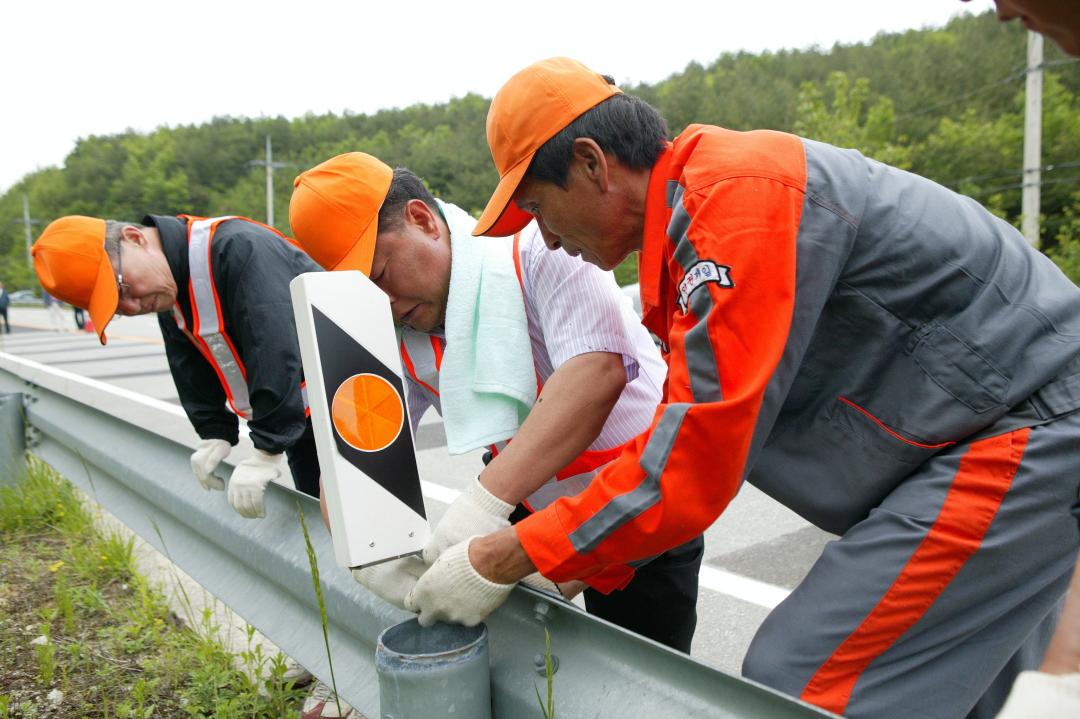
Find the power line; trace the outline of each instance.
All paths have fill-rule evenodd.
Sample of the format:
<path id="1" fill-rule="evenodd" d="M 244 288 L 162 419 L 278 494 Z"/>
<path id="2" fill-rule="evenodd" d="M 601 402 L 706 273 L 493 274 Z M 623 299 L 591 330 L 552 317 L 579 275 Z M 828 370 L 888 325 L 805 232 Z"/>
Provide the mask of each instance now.
<path id="1" fill-rule="evenodd" d="M 909 117 L 922 115 L 947 106 L 954 105 L 958 102 L 990 90 L 1010 83 L 1026 75 L 1029 70 L 1024 66 L 1000 80 L 988 84 L 975 89 L 944 102 L 896 115 L 894 119 L 898 120 Z"/>
<path id="2" fill-rule="evenodd" d="M 1024 171 L 1021 169 L 1014 169 L 1012 170 L 1007 170 L 939 181 L 940 184 L 950 187 L 956 187 L 967 182 L 971 182 L 999 177 L 1017 176 L 1022 175 Z M 1055 163 L 1045 165 L 1038 168 L 1039 172 L 1046 173 L 1071 168 L 1080 167 L 1080 160 L 1075 162 Z"/>
<path id="3" fill-rule="evenodd" d="M 1068 177 L 1043 180 L 1037 183 L 1017 183 L 988 188 L 979 191 L 974 193 L 963 193 L 974 198 L 1014 189 L 1021 189 L 1032 186 L 1043 186 L 1056 184 L 1075 183 L 1080 181 L 1080 174 Z"/>
<path id="4" fill-rule="evenodd" d="M 982 86 L 944 102 L 905 112 L 895 116 L 896 120 L 925 114 L 947 106 L 954 105 L 958 102 L 1018 80 L 1029 72 L 1029 68 L 1025 65 L 1020 67 L 1008 75 L 1001 79 Z M 1080 62 L 1080 58 L 1067 58 L 1063 59 L 1041 62 L 1035 69 L 1051 68 Z"/>

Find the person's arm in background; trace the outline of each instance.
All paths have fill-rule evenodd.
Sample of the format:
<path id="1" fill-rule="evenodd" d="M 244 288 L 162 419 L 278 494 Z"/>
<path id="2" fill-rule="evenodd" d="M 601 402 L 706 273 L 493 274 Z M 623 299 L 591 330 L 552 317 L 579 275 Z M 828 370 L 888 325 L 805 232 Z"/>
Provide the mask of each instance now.
<path id="1" fill-rule="evenodd" d="M 233 508 L 245 518 L 265 517 L 264 494 L 266 485 L 280 476 L 280 455 L 293 446 L 305 432 L 307 422 L 301 390 L 303 375 L 289 284 L 298 273 L 320 270 L 312 261 L 285 241 L 262 228 L 246 223 L 239 229 L 230 225 L 244 221 L 233 220 L 223 224 L 214 243 L 214 278 L 229 332 L 244 365 L 251 412 L 247 427 L 256 452 L 237 465 L 229 484 L 228 499 Z"/>
<path id="2" fill-rule="evenodd" d="M 519 503 L 595 443 L 627 383 L 638 377 L 634 341 L 624 324 L 621 305 L 626 301 L 610 273 L 561 252 L 551 252 L 545 247 L 534 224 L 521 232 L 520 249 L 525 296 L 533 318 L 538 325 L 554 371 L 546 380 L 537 402 L 511 443 L 482 472 L 478 481 L 489 491 L 510 505 Z"/>
<path id="3" fill-rule="evenodd" d="M 191 457 L 192 472 L 204 489 L 224 490 L 224 482 L 213 473 L 216 468 L 238 441 L 238 418 L 226 408 L 224 391 L 213 368 L 179 327 L 170 313 L 158 313 L 158 320 L 164 342 L 170 370 L 182 407 L 201 440 Z"/>
<path id="4" fill-rule="evenodd" d="M 200 438 L 222 439 L 234 446 L 238 440 L 238 418 L 226 407 L 226 397 L 218 377 L 210 364 L 176 324 L 171 313 L 158 313 L 159 326 L 162 332 L 169 366 L 182 407 Z"/>

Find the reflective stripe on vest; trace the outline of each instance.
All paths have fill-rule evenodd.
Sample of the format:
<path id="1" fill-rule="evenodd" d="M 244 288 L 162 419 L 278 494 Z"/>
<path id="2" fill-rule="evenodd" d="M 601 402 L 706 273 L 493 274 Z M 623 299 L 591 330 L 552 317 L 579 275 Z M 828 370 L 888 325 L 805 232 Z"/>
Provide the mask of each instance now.
<path id="1" fill-rule="evenodd" d="M 436 336 L 412 331 L 403 331 L 399 348 L 405 370 L 412 379 L 436 396 L 439 396 L 438 387 L 438 376 L 441 365 L 443 353 L 443 341 Z"/>
<path id="2" fill-rule="evenodd" d="M 229 406 L 238 415 L 248 421 L 252 415 L 246 377 L 246 370 L 231 340 L 224 330 L 224 321 L 219 297 L 216 291 L 211 264 L 211 244 L 218 225 L 226 220 L 237 219 L 252 222 L 272 231 L 285 241 L 290 241 L 273 228 L 239 216 L 226 216 L 215 218 L 180 217 L 188 220 L 189 294 L 192 311 L 192 328 L 188 328 L 178 307 L 174 305 L 172 314 L 178 326 L 197 348 L 214 370 L 225 392 Z M 306 391 L 306 383 L 301 383 L 301 391 L 306 415 L 310 414 Z"/>

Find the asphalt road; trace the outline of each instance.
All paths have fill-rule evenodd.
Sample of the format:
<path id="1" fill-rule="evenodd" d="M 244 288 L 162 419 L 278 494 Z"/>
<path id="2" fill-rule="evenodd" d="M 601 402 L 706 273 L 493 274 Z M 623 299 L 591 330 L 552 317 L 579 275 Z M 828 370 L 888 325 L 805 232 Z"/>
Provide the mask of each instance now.
<path id="1" fill-rule="evenodd" d="M 769 611 L 800 581 L 832 536 L 817 529 L 749 485 L 745 485 L 725 513 L 706 531 L 706 551 L 698 603 L 699 623 L 692 650 L 694 658 L 728 672 L 737 673 L 752 636 Z M 177 404 L 177 394 L 168 369 L 155 316 L 117 318 L 109 327 L 109 345 L 101 347 L 95 335 L 75 332 L 70 309 L 52 317 L 41 308 L 13 307 L 8 311 L 12 324 L 11 334 L 0 334 L 0 350 Z M 429 516 L 437 522 L 448 503 L 482 467 L 480 452 L 451 457 L 446 451 L 442 420 L 431 411 L 421 421 L 416 443 Z"/>

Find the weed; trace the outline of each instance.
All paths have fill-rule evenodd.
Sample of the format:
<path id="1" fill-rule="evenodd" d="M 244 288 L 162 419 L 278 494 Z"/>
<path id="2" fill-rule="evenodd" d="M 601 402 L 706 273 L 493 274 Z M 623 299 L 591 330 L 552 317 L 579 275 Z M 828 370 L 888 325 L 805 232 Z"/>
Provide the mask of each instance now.
<path id="1" fill-rule="evenodd" d="M 339 716 L 343 714 L 341 708 L 336 685 L 328 636 L 328 622 L 319 574 L 317 559 L 306 524 L 304 513 L 298 500 L 296 505 L 304 539 L 313 583 L 319 610 L 324 640 L 331 677 L 332 687 Z"/>
<path id="2" fill-rule="evenodd" d="M 210 608 L 193 618 L 190 630 L 181 627 L 159 591 L 134 571 L 133 541 L 113 531 L 100 531 L 77 493 L 45 465 L 31 458 L 26 478 L 14 487 L 0 488 L 0 630 L 0 675 L 5 679 L 0 701 L 0 719 L 26 719 L 44 712 L 54 715 L 45 696 L 55 681 L 65 694 L 60 716 L 130 719 L 229 718 L 274 719 L 295 714 L 304 693 L 283 680 L 285 665 L 281 656 L 267 656 L 250 631 L 248 651 L 236 657 L 221 644 Z M 45 645 L 32 645 L 28 639 L 40 634 L 49 637 Z M 43 622 L 36 633 L 16 629 Z M 185 611 L 194 615 L 189 601 Z"/>
<path id="3" fill-rule="evenodd" d="M 536 692 L 536 696 L 542 712 L 543 719 L 555 719 L 555 711 L 553 687 L 553 683 L 554 671 L 551 652 L 551 641 L 550 634 L 546 626 L 544 630 L 545 638 L 545 668 L 547 691 L 547 698 L 546 705 L 541 697 L 539 689 L 534 686 Z"/>
<path id="4" fill-rule="evenodd" d="M 66 577 L 62 574 L 57 576 L 54 592 L 54 596 L 58 613 L 63 623 L 63 631 L 65 635 L 70 635 L 74 633 L 75 629 L 75 622 L 73 602 Z"/>
<path id="5" fill-rule="evenodd" d="M 39 628 L 46 641 L 41 644 L 35 645 L 35 653 L 37 661 L 38 671 L 38 677 L 41 684 L 47 686 L 51 684 L 55 670 L 55 653 L 56 649 L 49 635 L 49 626 L 43 623 Z"/>

